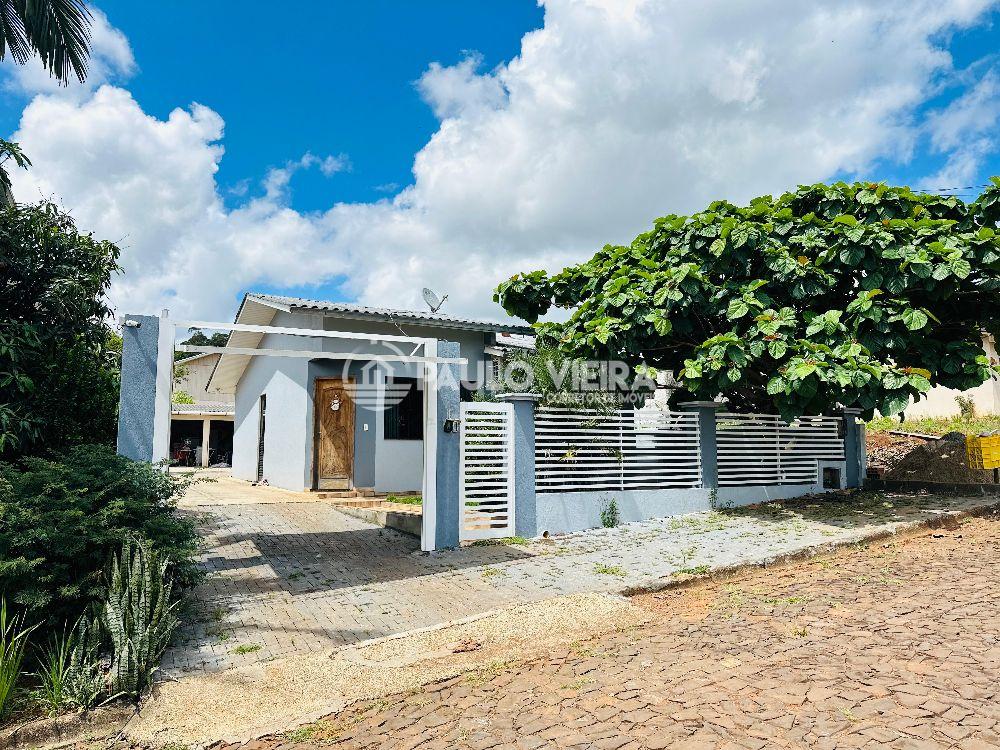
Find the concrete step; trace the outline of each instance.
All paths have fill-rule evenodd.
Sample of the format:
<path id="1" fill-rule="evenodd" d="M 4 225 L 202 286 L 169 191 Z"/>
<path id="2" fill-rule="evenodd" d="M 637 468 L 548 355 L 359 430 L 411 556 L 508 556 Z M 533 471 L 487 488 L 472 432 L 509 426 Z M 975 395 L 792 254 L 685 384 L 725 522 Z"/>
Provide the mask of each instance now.
<path id="1" fill-rule="evenodd" d="M 355 489 L 337 490 L 314 490 L 312 494 L 321 499 L 338 499 L 361 498 L 372 498 L 376 496 L 373 488 L 353 488 Z"/>
<path id="2" fill-rule="evenodd" d="M 368 507 L 360 507 L 354 504 L 332 503 L 335 508 L 341 512 L 372 524 L 388 528 L 419 537 L 422 529 L 422 514 L 420 506 L 414 506 L 381 501 Z"/>

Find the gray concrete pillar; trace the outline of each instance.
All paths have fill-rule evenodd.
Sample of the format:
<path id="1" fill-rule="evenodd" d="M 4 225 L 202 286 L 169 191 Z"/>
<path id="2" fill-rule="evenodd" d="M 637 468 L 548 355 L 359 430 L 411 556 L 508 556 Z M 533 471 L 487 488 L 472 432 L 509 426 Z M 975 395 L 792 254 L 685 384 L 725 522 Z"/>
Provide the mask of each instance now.
<path id="1" fill-rule="evenodd" d="M 460 437 L 458 429 L 445 433 L 446 420 L 460 420 L 460 394 L 461 364 L 436 364 L 438 369 L 435 429 L 436 433 L 436 485 L 434 549 L 457 547 L 460 542 L 460 510 L 459 487 Z M 457 342 L 437 341 L 437 357 L 455 359 L 460 358 L 460 348 Z"/>
<path id="2" fill-rule="evenodd" d="M 709 489 L 717 489 L 719 485 L 718 472 L 718 458 L 716 424 L 716 412 L 723 407 L 724 403 L 712 401 L 690 401 L 680 403 L 679 408 L 683 411 L 694 412 L 698 413 L 699 425 L 700 456 L 702 471 L 702 486 Z"/>
<path id="3" fill-rule="evenodd" d="M 530 538 L 538 536 L 536 504 L 535 467 L 535 409 L 540 398 L 539 394 L 523 393 L 500 394 L 499 399 L 513 404 L 514 452 L 514 514 L 515 534 L 521 537 Z"/>
<path id="4" fill-rule="evenodd" d="M 849 488 L 861 487 L 864 481 L 865 449 L 864 441 L 862 437 L 862 426 L 857 419 L 860 414 L 860 409 L 852 408 L 844 408 L 842 412 L 844 431 L 844 447 L 846 466 L 845 486 Z"/>
<path id="5" fill-rule="evenodd" d="M 119 454 L 138 461 L 151 462 L 153 458 L 153 450 L 157 381 L 157 364 L 160 320 L 157 316 L 127 315 L 122 330 L 122 356 L 117 450 Z"/>

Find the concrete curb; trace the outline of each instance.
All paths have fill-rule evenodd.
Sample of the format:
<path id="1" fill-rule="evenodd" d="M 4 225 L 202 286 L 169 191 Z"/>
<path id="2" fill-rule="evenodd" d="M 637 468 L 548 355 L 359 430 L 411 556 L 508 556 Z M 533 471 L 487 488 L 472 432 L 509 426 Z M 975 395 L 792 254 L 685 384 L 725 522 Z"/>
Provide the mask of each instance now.
<path id="1" fill-rule="evenodd" d="M 953 483 L 913 480 L 869 479 L 866 488 L 875 490 L 913 492 L 923 491 L 933 494 L 962 495 L 1000 495 L 1000 485 L 993 483 Z"/>
<path id="2" fill-rule="evenodd" d="M 952 512 L 943 512 L 940 516 L 919 521 L 905 523 L 894 529 L 884 529 L 858 538 L 840 540 L 768 557 L 753 561 L 715 568 L 706 573 L 682 578 L 666 577 L 656 578 L 635 586 L 626 587 L 618 592 L 621 596 L 628 597 L 677 589 L 683 589 L 709 582 L 734 578 L 751 571 L 772 567 L 791 565 L 855 545 L 876 542 L 887 538 L 910 536 L 925 530 L 941 528 L 971 517 L 982 517 L 1000 512 L 1000 499 L 992 503 L 968 510 Z"/>

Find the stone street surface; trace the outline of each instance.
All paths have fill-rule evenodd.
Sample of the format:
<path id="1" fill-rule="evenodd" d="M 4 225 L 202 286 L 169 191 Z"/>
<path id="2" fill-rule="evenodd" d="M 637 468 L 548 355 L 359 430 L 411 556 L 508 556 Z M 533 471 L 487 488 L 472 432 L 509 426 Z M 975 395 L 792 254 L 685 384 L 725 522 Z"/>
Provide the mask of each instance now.
<path id="1" fill-rule="evenodd" d="M 655 624 L 574 645 L 527 664 L 486 664 L 478 671 L 387 700 L 360 706 L 281 736 L 243 744 L 243 750 L 309 750 L 333 744 L 340 748 L 661 748 L 1000 748 L 1000 600 L 996 574 L 1000 561 L 1000 517 L 995 512 L 945 529 L 853 546 L 812 560 L 635 598 L 662 616 Z"/>
<path id="2" fill-rule="evenodd" d="M 347 516 L 324 502 L 294 502 L 296 494 L 246 486 L 231 480 L 195 486 L 182 507 L 199 515 L 206 546 L 202 561 L 211 574 L 197 592 L 195 605 L 185 615 L 186 624 L 161 664 L 165 676 L 192 669 L 217 669 L 298 653 L 319 651 L 487 612 L 499 607 L 580 592 L 618 591 L 677 573 L 758 560 L 828 542 L 851 540 L 911 522 L 983 504 L 983 498 L 957 499 L 866 494 L 846 502 L 828 497 L 725 512 L 697 513 L 525 544 L 476 546 L 429 555 L 419 552 L 418 539 Z M 247 501 L 240 503 L 240 491 L 247 492 Z"/>

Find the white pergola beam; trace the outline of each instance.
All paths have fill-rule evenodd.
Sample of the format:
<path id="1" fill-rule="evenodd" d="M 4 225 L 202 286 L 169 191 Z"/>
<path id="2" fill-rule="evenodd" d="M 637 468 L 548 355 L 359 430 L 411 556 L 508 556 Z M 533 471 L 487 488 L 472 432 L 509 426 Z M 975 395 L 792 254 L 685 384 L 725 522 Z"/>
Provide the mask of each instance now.
<path id="1" fill-rule="evenodd" d="M 292 358 L 325 359 L 352 360 L 386 362 L 422 362 L 442 364 L 467 364 L 468 360 L 464 358 L 442 358 L 412 355 L 393 355 L 347 352 L 338 352 L 303 350 L 289 350 L 203 346 L 180 344 L 175 347 L 177 351 L 204 353 L 218 353 L 228 355 L 259 356 L 268 356 Z"/>
<path id="2" fill-rule="evenodd" d="M 399 342 L 424 345 L 435 339 L 397 335 L 331 331 L 320 329 L 309 329 L 234 323 L 228 323 L 201 321 L 170 321 L 176 327 L 237 331 L 268 334 L 279 334 L 350 340 L 359 340 L 377 343 L 382 342 Z"/>

